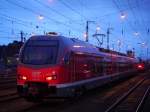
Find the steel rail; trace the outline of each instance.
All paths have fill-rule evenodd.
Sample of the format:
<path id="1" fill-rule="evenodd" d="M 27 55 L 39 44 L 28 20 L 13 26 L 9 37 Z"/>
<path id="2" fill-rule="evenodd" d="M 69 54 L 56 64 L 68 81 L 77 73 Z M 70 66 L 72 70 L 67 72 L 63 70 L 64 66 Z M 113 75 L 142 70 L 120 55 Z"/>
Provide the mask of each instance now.
<path id="1" fill-rule="evenodd" d="M 111 112 L 114 108 L 118 106 L 120 102 L 121 103 L 123 100 L 124 102 L 124 99 L 130 95 L 133 91 L 145 81 L 145 79 L 141 79 L 143 80 L 140 80 L 137 84 L 124 94 L 114 103 L 104 112 Z"/>
<path id="2" fill-rule="evenodd" d="M 140 112 L 144 103 L 144 101 L 145 101 L 147 96 L 148 96 L 150 89 L 150 85 L 145 92 L 143 97 L 138 106 L 136 110 L 136 112 Z"/>

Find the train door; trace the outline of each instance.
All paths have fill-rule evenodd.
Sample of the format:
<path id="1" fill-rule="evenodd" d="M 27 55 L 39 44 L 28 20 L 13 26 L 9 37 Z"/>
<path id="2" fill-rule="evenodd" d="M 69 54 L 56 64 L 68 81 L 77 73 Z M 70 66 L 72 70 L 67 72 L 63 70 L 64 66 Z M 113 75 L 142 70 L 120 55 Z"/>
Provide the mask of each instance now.
<path id="1" fill-rule="evenodd" d="M 104 67 L 104 65 L 105 67 L 104 62 L 102 57 L 96 57 L 95 60 L 95 74 L 96 76 L 100 76 L 104 75 L 105 70 Z"/>
<path id="2" fill-rule="evenodd" d="M 66 74 L 67 76 L 66 77 L 68 78 L 69 82 L 74 82 L 75 80 L 75 54 L 73 52 L 70 52 L 66 53 L 64 60 L 66 70 L 67 70 Z"/>
<path id="3" fill-rule="evenodd" d="M 75 55 L 72 51 L 70 54 L 70 58 L 69 69 L 69 73 L 70 81 L 73 82 L 75 81 Z"/>
<path id="4" fill-rule="evenodd" d="M 85 54 L 81 53 L 74 53 L 73 57 L 74 63 L 73 64 L 74 74 L 73 75 L 74 79 L 72 80 L 77 80 L 75 81 L 85 79 L 87 77 L 89 77 L 89 72 L 90 72 L 89 68 L 89 64 L 87 58 L 89 57 Z"/>
<path id="5" fill-rule="evenodd" d="M 84 56 L 80 54 L 74 53 L 76 52 L 71 52 L 70 56 L 69 71 L 70 78 L 71 82 L 73 82 L 81 79 L 82 78 L 81 75 L 82 65 L 81 67 L 83 59 Z"/>
<path id="6" fill-rule="evenodd" d="M 83 58 L 82 60 L 83 55 L 82 54 L 74 53 L 74 57 L 73 55 L 74 59 L 74 71 L 73 78 L 74 76 L 74 81 L 77 81 L 81 79 L 81 72 L 82 66 L 82 62 Z"/>

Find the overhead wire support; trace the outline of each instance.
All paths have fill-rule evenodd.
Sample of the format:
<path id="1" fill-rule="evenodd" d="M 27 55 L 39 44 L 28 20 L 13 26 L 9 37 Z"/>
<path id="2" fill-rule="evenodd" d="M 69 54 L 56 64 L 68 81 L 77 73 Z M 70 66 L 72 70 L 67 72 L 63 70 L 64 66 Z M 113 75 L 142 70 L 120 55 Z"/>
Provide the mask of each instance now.
<path id="1" fill-rule="evenodd" d="M 107 33 L 106 31 L 107 37 L 107 48 L 109 51 L 109 43 L 110 37 L 109 37 L 111 33 L 110 34 L 110 30 L 112 30 L 112 28 L 107 28 Z"/>
<path id="2" fill-rule="evenodd" d="M 90 41 L 89 40 L 89 23 L 95 23 L 95 21 L 86 21 L 86 42 Z"/>

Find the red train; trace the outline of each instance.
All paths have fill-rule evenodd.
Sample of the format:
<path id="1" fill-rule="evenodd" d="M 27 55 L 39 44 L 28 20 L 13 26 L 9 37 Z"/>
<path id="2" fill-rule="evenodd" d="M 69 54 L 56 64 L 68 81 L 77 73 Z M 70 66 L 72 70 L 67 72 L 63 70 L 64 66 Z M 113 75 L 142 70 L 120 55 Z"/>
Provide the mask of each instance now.
<path id="1" fill-rule="evenodd" d="M 87 89 L 91 89 L 117 79 L 121 77 L 125 77 L 131 74 L 122 74 L 125 72 L 130 72 L 135 70 L 135 63 L 137 63 L 136 59 L 125 55 L 120 53 L 109 51 L 109 52 L 103 49 L 98 48 L 88 43 L 72 38 L 67 38 L 62 36 L 54 35 L 42 35 L 40 36 L 33 36 L 25 43 L 20 52 L 20 59 L 17 70 L 18 75 L 17 76 L 17 88 L 20 95 L 26 98 L 31 98 L 35 96 L 42 97 L 68 97 L 72 96 L 81 91 Z"/>

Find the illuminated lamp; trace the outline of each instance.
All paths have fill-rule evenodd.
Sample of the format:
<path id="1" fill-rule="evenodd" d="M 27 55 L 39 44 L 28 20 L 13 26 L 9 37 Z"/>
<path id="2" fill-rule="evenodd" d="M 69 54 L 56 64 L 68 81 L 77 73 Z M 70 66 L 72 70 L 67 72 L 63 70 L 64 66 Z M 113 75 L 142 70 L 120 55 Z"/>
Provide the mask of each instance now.
<path id="1" fill-rule="evenodd" d="M 56 75 L 51 75 L 53 76 L 47 76 L 46 79 L 47 81 L 56 80 L 57 79 Z"/>
<path id="2" fill-rule="evenodd" d="M 27 77 L 26 76 L 22 76 L 22 80 L 27 80 Z"/>
<path id="3" fill-rule="evenodd" d="M 27 76 L 18 75 L 18 79 L 21 80 L 27 80 Z"/>
<path id="4" fill-rule="evenodd" d="M 52 76 L 47 76 L 46 79 L 48 81 L 52 80 Z"/>
<path id="5" fill-rule="evenodd" d="M 48 73 L 45 79 L 48 81 L 52 80 L 56 80 L 57 79 L 56 72 L 55 71 L 51 71 L 53 72 L 49 74 Z"/>
<path id="6" fill-rule="evenodd" d="M 138 68 L 142 69 L 144 67 L 140 64 L 139 63 Z"/>

